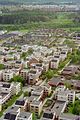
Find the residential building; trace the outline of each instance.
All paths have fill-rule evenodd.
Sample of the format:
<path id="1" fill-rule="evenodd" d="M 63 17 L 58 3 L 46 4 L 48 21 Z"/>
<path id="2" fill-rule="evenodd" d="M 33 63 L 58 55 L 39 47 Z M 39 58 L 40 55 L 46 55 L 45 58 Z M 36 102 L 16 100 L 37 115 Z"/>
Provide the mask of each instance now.
<path id="1" fill-rule="evenodd" d="M 35 100 L 31 102 L 33 103 L 30 104 L 30 111 L 33 112 L 38 116 L 40 116 L 40 115 L 42 111 L 42 102 L 40 101 Z"/>
<path id="2" fill-rule="evenodd" d="M 67 105 L 67 103 L 62 101 L 57 101 L 54 105 L 52 109 L 53 113 L 55 113 L 55 118 L 58 119 L 59 119 L 60 114 L 64 112 Z"/>
<path id="3" fill-rule="evenodd" d="M 17 120 L 32 120 L 32 113 L 28 112 L 21 111 L 18 115 L 17 118 Z"/>
<path id="4" fill-rule="evenodd" d="M 25 81 L 26 83 L 28 79 L 28 74 L 29 70 L 27 69 L 23 69 L 20 71 L 20 75 Z"/>
<path id="5" fill-rule="evenodd" d="M 37 81 L 38 81 L 41 74 L 41 71 L 40 71 L 36 69 L 31 69 L 28 74 L 28 84 L 35 84 L 36 82 Z"/>
<path id="6" fill-rule="evenodd" d="M 50 63 L 50 68 L 53 69 L 58 69 L 59 64 L 60 60 L 58 59 L 53 58 Z"/>
<path id="7" fill-rule="evenodd" d="M 12 77 L 13 79 L 14 74 L 15 73 L 10 70 L 4 70 L 3 73 L 3 81 L 7 81 L 6 82 L 10 80 Z"/>
<path id="8" fill-rule="evenodd" d="M 22 109 L 20 110 L 23 111 L 24 111 L 26 103 L 26 99 L 23 98 L 21 99 L 16 100 L 15 105 L 16 106 Z"/>
<path id="9" fill-rule="evenodd" d="M 55 113 L 50 110 L 45 110 L 41 119 L 39 120 L 55 120 Z"/>
<path id="10" fill-rule="evenodd" d="M 19 83 L 13 83 L 9 84 L 11 83 L 1 82 L 0 85 L 0 112 L 2 110 L 3 104 L 5 104 L 11 97 L 12 96 L 16 94 L 17 95 L 21 90 L 21 84 Z"/>
<path id="11" fill-rule="evenodd" d="M 57 89 L 56 93 L 55 91 L 58 102 L 59 101 L 63 101 L 70 102 L 74 103 L 75 99 L 75 91 L 73 90 L 65 89 L 61 88 L 63 89 Z"/>

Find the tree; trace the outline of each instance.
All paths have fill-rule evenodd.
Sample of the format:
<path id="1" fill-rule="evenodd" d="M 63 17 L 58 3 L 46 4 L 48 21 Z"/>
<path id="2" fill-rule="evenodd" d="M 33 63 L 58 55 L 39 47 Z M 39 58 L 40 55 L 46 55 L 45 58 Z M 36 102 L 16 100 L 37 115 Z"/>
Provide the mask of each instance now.
<path id="1" fill-rule="evenodd" d="M 31 48 L 28 49 L 28 54 L 31 55 L 29 54 L 33 54 L 33 49 Z"/>
<path id="2" fill-rule="evenodd" d="M 36 115 L 35 117 L 35 113 L 33 113 L 32 116 L 32 120 L 37 120 Z"/>
<path id="3" fill-rule="evenodd" d="M 29 94 L 27 90 L 25 93 L 24 91 L 24 97 L 29 96 Z"/>
<path id="4" fill-rule="evenodd" d="M 80 115 L 80 101 L 78 100 L 76 101 L 75 102 L 73 105 L 72 113 L 76 115 Z"/>
<path id="5" fill-rule="evenodd" d="M 5 68 L 4 64 L 0 64 L 0 70 L 4 69 Z"/>
<path id="6" fill-rule="evenodd" d="M 67 88 L 72 89 L 72 87 L 70 83 L 69 82 L 65 82 L 66 89 Z"/>
<path id="7" fill-rule="evenodd" d="M 25 60 L 28 54 L 26 53 L 28 52 L 24 52 L 21 54 L 21 58 L 23 58 Z"/>
<path id="8" fill-rule="evenodd" d="M 80 100 L 76 100 L 73 104 L 70 104 L 69 108 L 69 112 L 75 115 L 80 115 Z"/>
<path id="9" fill-rule="evenodd" d="M 15 77 L 11 78 L 10 82 L 18 82 L 22 83 L 23 86 L 24 84 L 24 80 L 21 76 L 17 75 L 18 76 L 13 76 Z"/>

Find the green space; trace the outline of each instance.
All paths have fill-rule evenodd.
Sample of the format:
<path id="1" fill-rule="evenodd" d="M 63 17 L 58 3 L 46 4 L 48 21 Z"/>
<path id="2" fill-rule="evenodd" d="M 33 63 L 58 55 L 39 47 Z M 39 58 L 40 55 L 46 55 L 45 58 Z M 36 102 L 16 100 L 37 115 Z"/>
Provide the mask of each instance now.
<path id="1" fill-rule="evenodd" d="M 29 93 L 30 92 L 26 91 L 22 94 L 24 94 L 24 98 L 25 97 L 29 96 Z"/>
<path id="2" fill-rule="evenodd" d="M 13 78 L 11 78 L 10 82 L 20 82 L 23 86 L 24 84 L 24 79 L 19 75 L 14 76 Z"/>
<path id="3" fill-rule="evenodd" d="M 66 39 L 64 42 L 64 44 L 69 46 L 69 47 L 74 49 L 76 47 L 76 43 L 71 39 Z"/>
<path id="4" fill-rule="evenodd" d="M 34 112 L 32 115 L 32 120 L 37 120 L 37 118 Z"/>
<path id="5" fill-rule="evenodd" d="M 0 70 L 4 69 L 5 68 L 4 64 L 0 64 Z"/>
<path id="6" fill-rule="evenodd" d="M 47 79 L 48 80 L 55 76 L 55 77 L 59 75 L 61 70 L 65 67 L 65 65 L 69 63 L 71 61 L 72 53 L 68 53 L 68 54 L 67 58 L 63 61 L 60 62 L 59 67 L 58 69 L 53 69 L 55 70 L 50 69 L 46 72 L 43 73 L 41 77 L 43 79 Z"/>
<path id="7" fill-rule="evenodd" d="M 12 96 L 10 100 L 3 105 L 3 108 L 1 112 L 0 113 L 0 118 L 2 116 L 4 111 L 15 103 L 18 98 L 22 95 L 22 91 L 17 95 Z"/>
<path id="8" fill-rule="evenodd" d="M 67 57 L 64 61 L 60 62 L 59 66 L 59 70 L 63 69 L 65 65 L 69 63 L 70 62 L 72 58 L 71 59 L 72 55 L 71 53 L 68 53 Z"/>
<path id="9" fill-rule="evenodd" d="M 49 107 L 53 102 L 53 101 L 48 99 L 45 104 L 44 107 Z"/>
<path id="10" fill-rule="evenodd" d="M 46 79 L 47 77 L 47 81 L 48 80 L 55 76 L 58 76 L 58 70 L 54 70 L 50 69 L 48 71 L 43 73 L 41 77 L 42 79 Z"/>
<path id="11" fill-rule="evenodd" d="M 75 102 L 68 105 L 68 112 L 71 113 L 75 115 L 80 115 L 80 100 L 76 100 Z"/>
<path id="12" fill-rule="evenodd" d="M 79 65 L 80 63 L 80 50 L 76 49 L 73 51 L 72 58 L 71 56 L 72 60 L 71 63 L 74 64 L 75 64 Z"/>
<path id="13" fill-rule="evenodd" d="M 23 52 L 21 55 L 21 58 L 25 60 L 26 60 L 26 56 L 27 57 L 33 53 L 33 49 L 31 48 L 29 48 L 27 52 Z"/>

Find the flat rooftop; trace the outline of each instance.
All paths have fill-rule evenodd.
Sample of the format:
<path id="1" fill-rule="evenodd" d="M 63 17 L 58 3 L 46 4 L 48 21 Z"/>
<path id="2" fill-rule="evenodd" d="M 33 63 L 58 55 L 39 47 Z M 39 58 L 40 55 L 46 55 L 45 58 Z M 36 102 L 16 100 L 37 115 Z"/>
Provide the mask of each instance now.
<path id="1" fill-rule="evenodd" d="M 72 114 L 66 113 L 61 113 L 60 116 L 60 118 L 65 118 L 66 120 L 70 119 L 68 120 L 77 120 L 78 116 Z"/>
<path id="2" fill-rule="evenodd" d="M 61 112 L 63 109 L 66 103 L 67 102 L 57 101 L 54 105 L 52 109 L 53 112 L 56 113 L 57 117 L 58 116 L 62 113 Z"/>
<path id="3" fill-rule="evenodd" d="M 20 112 L 20 115 L 19 113 L 18 118 L 25 118 L 27 120 L 31 115 L 31 113 L 29 112 Z"/>

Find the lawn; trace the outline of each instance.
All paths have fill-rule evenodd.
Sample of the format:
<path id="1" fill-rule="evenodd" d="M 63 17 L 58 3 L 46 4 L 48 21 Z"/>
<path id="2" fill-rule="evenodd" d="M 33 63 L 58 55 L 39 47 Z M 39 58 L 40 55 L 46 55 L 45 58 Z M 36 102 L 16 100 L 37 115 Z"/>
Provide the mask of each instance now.
<path id="1" fill-rule="evenodd" d="M 71 113 L 75 115 L 80 115 L 80 100 L 76 100 L 75 102 L 68 105 L 68 113 Z"/>

